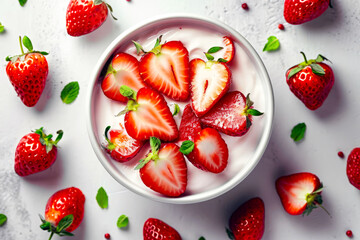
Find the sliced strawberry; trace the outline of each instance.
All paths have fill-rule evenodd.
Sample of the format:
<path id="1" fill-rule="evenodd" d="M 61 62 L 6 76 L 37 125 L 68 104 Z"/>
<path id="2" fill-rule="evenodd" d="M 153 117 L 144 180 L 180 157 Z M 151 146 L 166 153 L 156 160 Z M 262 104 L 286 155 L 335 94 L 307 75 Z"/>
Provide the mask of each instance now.
<path id="1" fill-rule="evenodd" d="M 281 177 L 276 180 L 276 189 L 281 201 L 285 211 L 292 215 L 301 215 L 299 214 L 308 215 L 314 208 L 321 207 L 326 211 L 322 206 L 322 197 L 321 199 L 322 185 L 318 177 L 311 173 L 303 172 Z"/>
<path id="2" fill-rule="evenodd" d="M 172 143 L 165 144 L 160 146 L 161 143 L 159 139 L 153 137 L 150 139 L 150 143 L 152 150 L 147 156 L 146 158 L 141 160 L 140 164 L 135 168 L 140 170 L 140 176 L 145 185 L 155 191 L 164 195 L 174 197 L 178 196 L 184 193 L 186 189 L 187 183 L 187 166 L 183 154 L 179 150 L 179 148 L 176 144 Z"/>
<path id="3" fill-rule="evenodd" d="M 118 101 L 123 102 L 127 102 L 128 99 L 120 94 L 120 88 L 123 84 L 137 91 L 141 88 L 146 87 L 146 85 L 142 79 L 139 73 L 139 64 L 138 60 L 134 57 L 126 53 L 119 53 L 114 57 L 109 65 L 106 76 L 102 82 L 101 87 L 105 95 L 109 98 Z"/>
<path id="4" fill-rule="evenodd" d="M 159 38 L 153 50 L 145 54 L 140 61 L 140 74 L 146 83 L 161 93 L 174 100 L 179 101 L 186 101 L 189 96 L 189 54 L 187 50 L 180 41 L 171 41 L 162 45 L 160 44 L 161 38 Z"/>
<path id="5" fill-rule="evenodd" d="M 224 59 L 228 62 L 225 63 L 227 63 L 231 62 L 235 54 L 235 46 L 233 42 L 230 37 L 226 36 L 223 37 L 223 42 L 225 46 L 224 48 L 225 52 L 223 58 Z"/>
<path id="6" fill-rule="evenodd" d="M 111 129 L 110 131 L 110 126 L 107 127 L 105 131 L 105 137 L 108 143 L 106 147 L 107 150 L 110 154 L 113 159 L 119 162 L 126 162 L 130 160 L 138 153 L 141 148 L 143 144 L 143 142 L 137 140 L 129 136 L 122 125 L 123 124 L 119 124 L 121 128 L 117 129 Z M 110 140 L 108 137 L 108 132 L 109 134 Z"/>
<path id="7" fill-rule="evenodd" d="M 200 133 L 201 129 L 200 119 L 193 112 L 190 104 L 188 104 L 184 108 L 182 117 L 179 130 L 179 141 L 189 140 L 194 141 L 195 137 Z"/>
<path id="8" fill-rule="evenodd" d="M 139 90 L 137 94 L 132 90 L 126 86 L 122 86 L 120 90 L 122 94 L 130 98 L 127 106 L 125 110 L 126 112 L 124 122 L 127 133 L 132 137 L 140 141 L 150 139 L 150 137 L 157 137 L 164 141 L 172 141 L 178 138 L 178 131 L 176 123 L 168 106 L 163 96 L 156 91 L 148 88 L 143 88 Z"/>
<path id="9" fill-rule="evenodd" d="M 220 134 L 214 129 L 210 128 L 204 128 L 195 138 L 194 143 L 194 147 L 193 151 L 189 154 L 188 153 L 187 157 L 191 163 L 195 166 L 200 169 L 211 172 L 215 173 L 219 173 L 223 171 L 226 167 L 228 162 L 228 148 L 226 142 L 222 138 Z"/>
<path id="10" fill-rule="evenodd" d="M 252 108 L 253 102 L 250 100 L 249 95 L 245 98 L 245 97 L 241 92 L 237 91 L 227 93 L 207 114 L 206 114 L 200 119 L 202 124 L 206 126 L 214 128 L 228 135 L 235 136 L 241 136 L 248 132 L 249 129 L 252 124 L 252 116 L 258 116 L 264 114 Z"/>
<path id="11" fill-rule="evenodd" d="M 200 59 L 193 59 L 190 63 L 191 93 L 192 107 L 196 115 L 199 117 L 203 115 L 211 109 L 215 104 L 228 90 L 230 85 L 231 73 L 228 67 L 223 63 L 215 61 L 209 60 L 207 63 Z"/>

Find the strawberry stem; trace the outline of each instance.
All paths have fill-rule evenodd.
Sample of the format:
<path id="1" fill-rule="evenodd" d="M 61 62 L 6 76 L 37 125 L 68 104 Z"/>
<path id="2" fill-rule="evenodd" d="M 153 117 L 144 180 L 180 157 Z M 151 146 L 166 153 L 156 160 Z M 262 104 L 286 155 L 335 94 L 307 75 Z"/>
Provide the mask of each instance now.
<path id="1" fill-rule="evenodd" d="M 23 47 L 22 42 L 21 36 L 19 36 L 19 41 L 22 54 L 23 56 L 25 54 L 24 51 Z"/>
<path id="2" fill-rule="evenodd" d="M 54 234 L 54 232 L 51 232 L 50 236 L 48 240 L 51 240 Z"/>
<path id="3" fill-rule="evenodd" d="M 305 53 L 301 51 L 300 53 L 303 55 L 305 63 L 307 64 L 308 63 Z"/>

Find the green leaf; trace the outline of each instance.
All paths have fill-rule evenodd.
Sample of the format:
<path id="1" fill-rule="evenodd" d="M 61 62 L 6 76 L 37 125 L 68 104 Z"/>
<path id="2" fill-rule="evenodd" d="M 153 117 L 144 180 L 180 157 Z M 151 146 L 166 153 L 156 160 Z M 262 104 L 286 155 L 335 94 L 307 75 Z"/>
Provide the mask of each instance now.
<path id="1" fill-rule="evenodd" d="M 131 41 L 133 42 L 135 46 L 137 51 L 137 55 L 140 55 L 141 52 L 146 53 L 142 46 L 137 42 L 135 41 Z"/>
<path id="2" fill-rule="evenodd" d="M 291 134 L 291 138 L 295 141 L 301 141 L 299 140 L 303 139 L 306 129 L 306 124 L 304 123 L 300 123 L 296 125 L 292 130 Z"/>
<path id="3" fill-rule="evenodd" d="M 23 45 L 27 48 L 30 52 L 33 51 L 33 46 L 31 40 L 26 36 L 24 36 L 22 40 Z"/>
<path id="4" fill-rule="evenodd" d="M 216 46 L 211 48 L 210 48 L 207 53 L 212 54 L 210 53 L 215 53 L 223 49 L 223 47 L 220 47 Z"/>
<path id="5" fill-rule="evenodd" d="M 2 214 L 0 214 L 0 226 L 3 226 L 7 220 L 7 219 L 6 215 Z"/>
<path id="6" fill-rule="evenodd" d="M 150 144 L 152 151 L 152 153 L 157 153 L 159 151 L 161 143 L 160 139 L 159 139 L 155 137 L 150 137 Z"/>
<path id="7" fill-rule="evenodd" d="M 252 123 L 249 117 L 247 115 L 246 118 L 246 129 L 249 129 L 251 127 Z"/>
<path id="8" fill-rule="evenodd" d="M 4 32 L 4 27 L 0 22 L 0 33 L 3 32 Z"/>
<path id="9" fill-rule="evenodd" d="M 134 90 L 129 87 L 125 85 L 122 85 L 120 88 L 120 93 L 125 97 L 132 99 L 136 99 L 136 94 Z"/>
<path id="10" fill-rule="evenodd" d="M 268 39 L 268 41 L 265 45 L 263 49 L 263 51 L 274 51 L 278 49 L 279 49 L 280 45 L 280 43 L 278 39 L 274 36 L 270 36 Z"/>
<path id="11" fill-rule="evenodd" d="M 40 51 L 39 53 L 43 55 L 49 55 L 49 53 L 44 51 Z"/>
<path id="12" fill-rule="evenodd" d="M 207 240 L 202 236 L 198 239 L 201 240 Z"/>
<path id="13" fill-rule="evenodd" d="M 263 115 L 263 113 L 255 109 L 248 109 L 247 112 L 248 114 L 254 116 L 258 116 Z"/>
<path id="14" fill-rule="evenodd" d="M 161 34 L 157 39 L 155 44 L 154 47 L 155 48 L 159 46 L 161 42 L 162 36 Z"/>
<path id="15" fill-rule="evenodd" d="M 71 213 L 70 215 L 68 215 L 61 219 L 57 227 L 56 228 L 57 232 L 61 232 L 66 229 L 73 223 L 74 217 Z"/>
<path id="16" fill-rule="evenodd" d="M 325 58 L 321 55 L 319 54 L 316 59 L 315 61 L 318 63 L 322 62 L 327 58 Z"/>
<path id="17" fill-rule="evenodd" d="M 11 60 L 10 56 L 7 56 L 6 59 L 6 61 L 11 61 Z"/>
<path id="18" fill-rule="evenodd" d="M 220 58 L 216 61 L 221 62 L 225 63 L 229 61 L 228 60 L 221 58 Z"/>
<path id="19" fill-rule="evenodd" d="M 298 66 L 294 68 L 290 71 L 288 75 L 288 79 L 289 79 L 296 74 L 301 71 L 304 67 L 305 66 Z"/>
<path id="20" fill-rule="evenodd" d="M 175 104 L 175 108 L 173 114 L 173 116 L 175 116 L 180 112 L 180 108 L 178 104 Z"/>
<path id="21" fill-rule="evenodd" d="M 98 190 L 96 197 L 97 202 L 100 207 L 100 208 L 104 209 L 108 207 L 108 196 L 106 192 L 103 187 L 100 187 Z"/>
<path id="22" fill-rule="evenodd" d="M 211 54 L 207 53 L 205 53 L 207 59 L 210 60 L 214 60 L 214 58 Z"/>
<path id="23" fill-rule="evenodd" d="M 121 215 L 118 219 L 117 223 L 117 227 L 119 228 L 123 228 L 127 226 L 129 221 L 127 216 L 125 215 Z"/>
<path id="24" fill-rule="evenodd" d="M 232 240 L 236 238 L 235 237 L 231 230 L 227 228 L 226 227 L 226 232 L 230 240 L 231 238 Z"/>
<path id="25" fill-rule="evenodd" d="M 319 64 L 313 63 L 311 64 L 310 65 L 313 73 L 315 73 L 317 75 L 321 76 L 325 75 L 325 71 L 324 70 Z"/>
<path id="26" fill-rule="evenodd" d="M 184 154 L 186 155 L 192 152 L 194 148 L 194 142 L 190 141 L 191 140 L 187 140 L 183 142 L 182 143 L 179 151 Z"/>
<path id="27" fill-rule="evenodd" d="M 24 6 L 27 1 L 28 0 L 19 0 L 20 5 L 23 6 Z"/>
<path id="28" fill-rule="evenodd" d="M 75 81 L 67 84 L 63 89 L 61 93 L 61 98 L 64 103 L 69 104 L 73 102 L 77 97 L 79 93 L 79 83 L 76 81 Z"/>

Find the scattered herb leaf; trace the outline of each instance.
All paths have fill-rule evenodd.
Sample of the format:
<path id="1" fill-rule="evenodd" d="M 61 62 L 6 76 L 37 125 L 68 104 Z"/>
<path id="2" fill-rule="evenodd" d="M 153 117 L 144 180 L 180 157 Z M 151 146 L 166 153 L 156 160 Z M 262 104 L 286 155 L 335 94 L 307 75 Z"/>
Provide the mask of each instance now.
<path id="1" fill-rule="evenodd" d="M 291 138 L 295 141 L 301 141 L 299 140 L 303 139 L 306 129 L 306 124 L 304 123 L 300 123 L 296 125 L 292 130 L 291 134 Z"/>
<path id="2" fill-rule="evenodd" d="M 27 1 L 28 0 L 19 0 L 20 5 L 23 6 L 24 6 Z"/>
<path id="3" fill-rule="evenodd" d="M 185 141 L 181 144 L 180 151 L 182 153 L 186 155 L 192 152 L 194 148 L 194 142 L 190 141 L 191 140 L 187 140 Z"/>
<path id="4" fill-rule="evenodd" d="M 174 104 L 176 105 L 173 107 L 175 107 L 174 111 L 173 116 L 176 116 L 180 111 L 179 105 L 178 104 Z"/>
<path id="5" fill-rule="evenodd" d="M 96 197 L 97 202 L 100 207 L 100 208 L 105 209 L 108 207 L 108 196 L 106 192 L 103 187 L 100 187 L 98 190 Z"/>
<path id="6" fill-rule="evenodd" d="M 3 226 L 7 220 L 7 219 L 6 215 L 2 214 L 0 214 L 0 226 Z"/>
<path id="7" fill-rule="evenodd" d="M 278 39 L 274 36 L 270 36 L 268 39 L 268 41 L 265 45 L 263 49 L 263 51 L 274 51 L 278 49 L 279 49 L 280 45 L 280 43 Z"/>
<path id="8" fill-rule="evenodd" d="M 4 32 L 5 29 L 3 25 L 0 23 L 0 33 Z"/>
<path id="9" fill-rule="evenodd" d="M 121 215 L 118 219 L 117 223 L 117 227 L 119 228 L 123 228 L 127 226 L 128 225 L 128 221 L 129 221 L 127 216 L 125 215 Z"/>
<path id="10" fill-rule="evenodd" d="M 61 93 L 61 98 L 64 103 L 69 104 L 73 102 L 77 97 L 79 93 L 79 83 L 76 81 L 75 81 L 67 84 L 63 89 Z"/>

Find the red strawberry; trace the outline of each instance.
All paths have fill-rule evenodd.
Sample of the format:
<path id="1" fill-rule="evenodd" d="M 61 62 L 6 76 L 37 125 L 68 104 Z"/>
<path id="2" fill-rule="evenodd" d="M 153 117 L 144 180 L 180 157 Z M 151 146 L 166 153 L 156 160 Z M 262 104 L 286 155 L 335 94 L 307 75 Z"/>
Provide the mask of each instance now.
<path id="1" fill-rule="evenodd" d="M 121 123 L 120 125 L 120 129 L 113 130 L 110 130 L 110 126 L 107 127 L 105 131 L 105 137 L 108 143 L 106 147 L 105 147 L 110 154 L 113 159 L 119 162 L 126 162 L 130 160 L 138 153 L 141 148 L 143 144 L 142 142 L 135 139 L 129 136 L 122 125 Z M 108 137 L 108 131 L 109 133 L 110 140 Z"/>
<path id="2" fill-rule="evenodd" d="M 250 99 L 248 94 L 246 98 L 242 93 L 238 91 L 233 92 L 228 92 L 211 110 L 200 119 L 203 125 L 217 129 L 219 131 L 232 136 L 241 136 L 247 133 L 249 129 L 252 124 L 252 116 L 258 116 L 264 114 L 252 108 L 253 103 Z"/>
<path id="3" fill-rule="evenodd" d="M 171 41 L 161 45 L 161 36 L 157 41 L 154 48 L 149 52 L 148 52 L 141 58 L 139 70 L 142 77 L 147 84 L 161 93 L 170 98 L 177 101 L 186 101 L 189 96 L 189 54 L 187 50 L 180 41 Z M 138 43 L 134 42 L 139 52 L 144 51 Z"/>
<path id="4" fill-rule="evenodd" d="M 148 218 L 144 224 L 143 231 L 143 239 L 146 240 L 180 240 L 182 239 L 177 231 L 173 228 L 164 222 L 158 219 L 152 218 Z"/>
<path id="5" fill-rule="evenodd" d="M 260 240 L 262 237 L 264 232 L 265 216 L 265 208 L 262 199 L 257 197 L 251 199 L 244 203 L 234 211 L 230 218 L 229 223 L 229 227 L 231 231 L 227 230 L 228 234 L 231 239 L 240 240 Z"/>
<path id="6" fill-rule="evenodd" d="M 45 52 L 34 51 L 30 39 L 25 35 L 23 41 L 21 41 L 21 37 L 19 37 L 21 50 L 22 54 L 12 57 L 7 56 L 6 60 L 10 62 L 7 64 L 6 71 L 10 81 L 14 88 L 16 92 L 24 104 L 29 107 L 33 107 L 38 101 L 45 87 L 47 77 L 48 73 L 48 64 L 46 59 L 44 55 L 49 55 Z M 28 49 L 28 53 L 24 53 L 22 43 Z"/>
<path id="7" fill-rule="evenodd" d="M 200 59 L 193 59 L 190 63 L 191 93 L 192 107 L 196 115 L 199 117 L 203 115 L 211 109 L 215 104 L 228 90 L 230 85 L 231 73 L 229 69 L 226 64 L 221 62 L 210 60 L 206 62 Z"/>
<path id="8" fill-rule="evenodd" d="M 179 141 L 189 140 L 194 141 L 195 137 L 199 134 L 201 130 L 200 120 L 193 112 L 190 104 L 187 104 L 184 109 L 182 117 L 179 130 Z"/>
<path id="9" fill-rule="evenodd" d="M 60 140 L 62 138 L 63 132 L 62 130 L 57 131 L 58 135 L 55 141 L 52 140 L 52 135 L 45 135 L 43 128 L 39 128 L 33 133 L 29 133 L 22 138 L 18 144 L 15 154 L 15 172 L 20 176 L 25 176 L 39 172 L 47 169 L 55 162 L 57 155 L 57 144 Z"/>
<path id="10" fill-rule="evenodd" d="M 172 197 L 179 196 L 185 192 L 187 184 L 187 166 L 183 154 L 179 150 L 179 148 L 176 144 L 172 143 L 165 144 L 160 147 L 161 143 L 159 139 L 154 137 L 150 137 L 151 152 L 146 157 L 145 159 L 142 159 L 135 169 L 140 169 L 140 176 L 143 182 L 146 186 L 159 193 Z"/>
<path id="11" fill-rule="evenodd" d="M 226 167 L 228 162 L 228 148 L 226 142 L 222 138 L 220 134 L 214 129 L 210 128 L 204 128 L 195 138 L 194 143 L 194 147 L 193 151 L 189 154 L 187 156 L 190 162 L 195 166 L 200 169 L 214 173 L 219 173 L 223 171 Z"/>
<path id="12" fill-rule="evenodd" d="M 334 75 L 332 69 L 326 64 L 322 62 L 327 59 L 320 54 L 316 59 L 307 60 L 305 55 L 302 51 L 305 60 L 304 62 L 294 66 L 287 71 L 286 76 L 286 80 L 288 85 L 290 89 L 294 94 L 297 97 L 305 104 L 305 106 L 311 110 L 315 110 L 321 106 L 327 97 L 334 83 Z"/>
<path id="13" fill-rule="evenodd" d="M 235 54 L 235 47 L 233 42 L 230 37 L 226 36 L 223 37 L 223 42 L 225 46 L 224 51 L 225 49 L 225 53 L 223 57 L 226 61 L 226 63 L 230 63 L 232 60 Z"/>
<path id="14" fill-rule="evenodd" d="M 110 12 L 113 18 L 117 20 L 112 14 L 112 9 L 110 5 L 106 3 L 101 0 L 70 0 L 69 4 L 67 8 L 66 17 L 66 25 L 67 33 L 72 36 L 79 36 L 87 34 L 95 30 L 101 26 L 107 18 L 108 14 L 108 7 L 110 10 Z"/>
<path id="15" fill-rule="evenodd" d="M 163 96 L 156 91 L 148 88 L 143 88 L 139 90 L 137 94 L 127 86 L 122 86 L 120 90 L 122 94 L 130 99 L 125 110 L 120 113 L 126 113 L 124 122 L 127 133 L 133 138 L 140 140 L 146 140 L 153 136 L 165 141 L 172 141 L 178 138 L 178 131 L 177 126 L 170 110 Z"/>
<path id="16" fill-rule="evenodd" d="M 101 86 L 102 90 L 107 97 L 114 100 L 122 102 L 127 102 L 128 99 L 120 94 L 120 88 L 123 84 L 137 91 L 141 88 L 146 87 L 146 86 L 139 74 L 139 64 L 138 60 L 134 57 L 128 54 L 124 53 L 119 53 L 114 57 L 109 65 L 106 75 L 103 81 Z"/>
<path id="17" fill-rule="evenodd" d="M 284 17 L 287 22 L 291 24 L 295 24 L 295 25 L 304 23 L 312 20 L 318 17 L 323 14 L 330 5 L 330 0 L 285 0 L 284 7 Z"/>
<path id="18" fill-rule="evenodd" d="M 60 236 L 70 236 L 74 235 L 71 232 L 75 230 L 79 226 L 82 221 L 84 213 L 84 209 L 85 197 L 81 190 L 75 187 L 71 187 L 59 191 L 53 194 L 48 200 L 45 210 L 45 219 L 41 218 L 42 223 L 40 227 L 44 230 L 51 232 L 49 240 L 51 239 L 54 234 L 58 234 Z"/>
<path id="19" fill-rule="evenodd" d="M 276 180 L 276 189 L 281 201 L 285 211 L 292 215 L 297 215 L 304 214 L 309 215 L 314 208 L 321 207 L 327 212 L 322 206 L 322 199 L 321 195 L 322 189 L 322 185 L 318 177 L 311 173 L 305 172 L 297 173 L 286 176 L 281 177 Z"/>
<path id="20" fill-rule="evenodd" d="M 355 187 L 360 190 L 360 148 L 354 148 L 350 154 L 349 154 L 347 162 L 347 167 L 346 172 L 350 183 Z"/>

